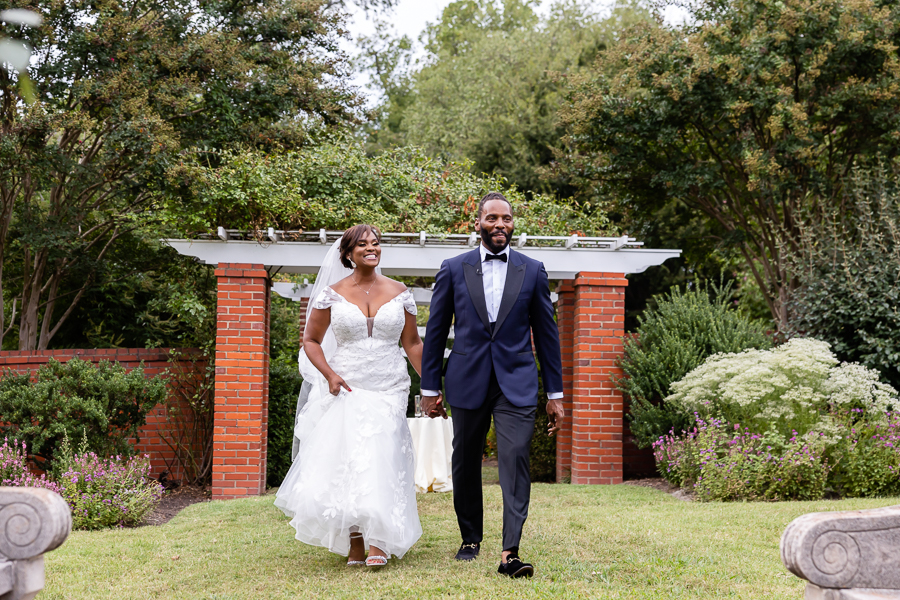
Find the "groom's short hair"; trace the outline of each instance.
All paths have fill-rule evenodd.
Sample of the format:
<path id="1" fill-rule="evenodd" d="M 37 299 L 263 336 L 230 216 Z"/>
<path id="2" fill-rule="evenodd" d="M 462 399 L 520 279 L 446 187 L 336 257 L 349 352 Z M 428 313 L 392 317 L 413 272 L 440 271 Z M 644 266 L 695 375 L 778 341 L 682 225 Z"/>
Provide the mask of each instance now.
<path id="1" fill-rule="evenodd" d="M 511 213 L 514 210 L 511 203 L 502 193 L 498 192 L 489 192 L 482 198 L 478 206 L 478 218 L 480 218 L 484 210 L 484 207 L 487 202 L 495 200 L 500 200 L 505 202 L 509 205 Z"/>

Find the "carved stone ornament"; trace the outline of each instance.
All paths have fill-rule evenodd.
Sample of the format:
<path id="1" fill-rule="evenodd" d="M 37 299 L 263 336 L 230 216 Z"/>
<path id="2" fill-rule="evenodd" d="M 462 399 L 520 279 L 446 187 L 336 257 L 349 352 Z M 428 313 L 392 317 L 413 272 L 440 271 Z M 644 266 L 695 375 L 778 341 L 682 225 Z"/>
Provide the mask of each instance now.
<path id="1" fill-rule="evenodd" d="M 16 487 L 0 487 L 0 600 L 32 600 L 44 587 L 44 573 L 43 554 L 60 546 L 70 534 L 72 523 L 70 509 L 64 500 L 56 493 L 45 489 Z"/>
<path id="2" fill-rule="evenodd" d="M 783 563 L 792 573 L 809 582 L 806 591 L 806 600 L 900 600 L 900 506 L 884 508 L 843 512 L 813 513 L 801 516 L 789 524 L 781 538 L 781 554 Z"/>

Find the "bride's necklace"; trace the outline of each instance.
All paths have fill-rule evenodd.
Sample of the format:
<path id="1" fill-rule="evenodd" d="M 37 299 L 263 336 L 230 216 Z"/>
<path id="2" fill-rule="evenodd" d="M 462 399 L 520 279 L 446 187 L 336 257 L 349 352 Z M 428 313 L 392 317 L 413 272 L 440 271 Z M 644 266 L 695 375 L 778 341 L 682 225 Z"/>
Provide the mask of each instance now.
<path id="1" fill-rule="evenodd" d="M 377 282 L 377 275 L 376 278 L 371 285 L 368 290 L 363 289 L 356 280 L 354 276 L 350 278 L 353 279 L 355 285 L 368 296 L 369 295 L 371 290 Z"/>

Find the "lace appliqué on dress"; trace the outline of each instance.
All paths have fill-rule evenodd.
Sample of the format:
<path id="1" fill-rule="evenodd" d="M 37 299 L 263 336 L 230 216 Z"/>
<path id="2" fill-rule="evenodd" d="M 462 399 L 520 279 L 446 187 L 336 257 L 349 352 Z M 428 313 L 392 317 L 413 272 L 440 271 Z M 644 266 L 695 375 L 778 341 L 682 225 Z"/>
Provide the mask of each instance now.
<path id="1" fill-rule="evenodd" d="M 341 301 L 342 297 L 329 287 L 325 287 L 314 300 L 313 304 L 313 308 L 323 310 L 331 308 L 331 306 Z"/>
<path id="2" fill-rule="evenodd" d="M 414 316 L 417 315 L 417 307 L 412 293 L 408 288 L 400 294 L 395 298 L 402 303 L 404 309 L 412 315 Z"/>

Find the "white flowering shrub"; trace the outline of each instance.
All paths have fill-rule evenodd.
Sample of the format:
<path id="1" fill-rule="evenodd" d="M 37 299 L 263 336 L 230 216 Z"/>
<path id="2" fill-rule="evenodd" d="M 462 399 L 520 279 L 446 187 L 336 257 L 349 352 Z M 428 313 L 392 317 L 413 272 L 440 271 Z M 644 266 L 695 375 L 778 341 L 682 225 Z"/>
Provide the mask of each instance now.
<path id="1" fill-rule="evenodd" d="M 831 413 L 855 410 L 867 419 L 881 419 L 888 410 L 900 408 L 896 389 L 879 381 L 879 372 L 855 363 L 840 363 L 831 351 L 829 343 L 809 338 L 797 338 L 770 350 L 747 350 L 743 352 L 713 355 L 679 381 L 671 385 L 671 394 L 664 400 L 680 409 L 706 416 L 714 416 L 759 432 L 776 430 L 790 437 L 794 431 L 802 435 L 814 431 L 827 433 L 835 430 Z"/>

